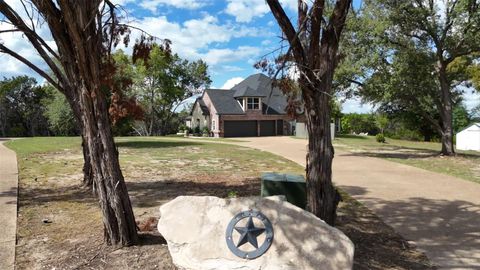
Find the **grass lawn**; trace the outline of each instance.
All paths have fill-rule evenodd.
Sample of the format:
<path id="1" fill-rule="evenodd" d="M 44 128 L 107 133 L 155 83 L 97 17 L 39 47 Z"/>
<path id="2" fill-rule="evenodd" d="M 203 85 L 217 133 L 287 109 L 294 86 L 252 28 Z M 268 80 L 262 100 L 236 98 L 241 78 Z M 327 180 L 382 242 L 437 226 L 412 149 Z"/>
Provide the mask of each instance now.
<path id="1" fill-rule="evenodd" d="M 211 195 L 226 197 L 232 193 L 242 196 L 259 195 L 260 185 L 259 174 L 266 171 L 303 173 L 304 169 L 293 162 L 266 152 L 233 145 L 212 143 L 208 140 L 204 141 L 170 137 L 157 138 L 123 137 L 116 139 L 120 155 L 120 160 L 136 217 L 142 229 L 140 245 L 121 249 L 103 246 L 103 229 L 100 211 L 94 197 L 90 191 L 80 188 L 83 161 L 79 138 L 73 137 L 58 138 L 32 138 L 10 141 L 6 145 L 17 152 L 19 164 L 19 202 L 16 259 L 16 269 L 174 269 L 165 242 L 156 231 L 155 223 L 160 205 L 180 195 Z M 430 269 L 430 263 L 426 257 L 409 244 L 362 205 L 344 194 L 344 200 L 339 206 L 337 227 L 346 233 L 355 244 L 355 269 Z"/>
<path id="2" fill-rule="evenodd" d="M 367 156 L 378 157 L 432 171 L 450 175 L 467 180 L 480 183 L 480 152 L 470 151 L 458 151 L 457 155 L 453 157 L 440 156 L 441 144 L 430 142 L 418 142 L 390 139 L 388 137 L 386 143 L 377 143 L 374 136 L 343 135 L 336 138 L 333 143 L 336 148 Z"/>

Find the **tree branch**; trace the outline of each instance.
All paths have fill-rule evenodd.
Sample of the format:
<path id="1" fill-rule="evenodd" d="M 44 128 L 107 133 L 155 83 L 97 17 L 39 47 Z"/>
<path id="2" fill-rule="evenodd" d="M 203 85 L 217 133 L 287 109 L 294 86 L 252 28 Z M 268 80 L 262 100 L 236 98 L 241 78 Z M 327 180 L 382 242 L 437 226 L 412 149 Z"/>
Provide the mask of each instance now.
<path id="1" fill-rule="evenodd" d="M 63 76 L 61 72 L 50 56 L 48 55 L 47 51 L 56 58 L 60 60 L 57 54 L 47 45 L 45 41 L 28 27 L 20 16 L 4 1 L 0 1 L 0 12 L 14 25 L 22 32 L 23 32 L 33 46 L 55 75 L 60 80 Z"/>
<path id="2" fill-rule="evenodd" d="M 54 79 L 41 69 L 26 59 L 15 52 L 6 47 L 2 44 L 0 42 L 0 52 L 1 52 L 5 53 L 15 58 L 26 65 L 33 70 L 46 79 L 46 80 L 60 91 L 64 93 L 65 92 L 64 88 L 59 85 Z"/>
<path id="3" fill-rule="evenodd" d="M 288 41 L 292 50 L 294 57 L 298 63 L 303 63 L 305 59 L 305 52 L 303 46 L 298 38 L 298 34 L 295 30 L 289 19 L 278 0 L 266 0 L 275 18 L 280 26 Z"/>

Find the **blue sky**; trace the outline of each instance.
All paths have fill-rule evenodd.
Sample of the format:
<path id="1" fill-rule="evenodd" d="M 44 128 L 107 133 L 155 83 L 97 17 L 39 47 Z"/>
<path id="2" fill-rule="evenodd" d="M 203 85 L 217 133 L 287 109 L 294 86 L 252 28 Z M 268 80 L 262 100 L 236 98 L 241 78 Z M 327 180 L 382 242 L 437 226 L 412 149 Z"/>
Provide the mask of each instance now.
<path id="1" fill-rule="evenodd" d="M 172 49 L 182 57 L 192 60 L 202 59 L 208 63 L 212 80 L 211 88 L 229 88 L 248 76 L 260 71 L 253 68 L 253 64 L 263 56 L 280 47 L 280 31 L 264 0 L 112 0 L 117 4 L 122 5 L 126 11 L 124 21 L 136 26 L 157 37 L 172 40 Z M 2 35 L 2 41 L 35 62 L 42 62 L 21 35 L 13 34 Z M 3 64 L 0 77 L 26 74 L 40 78 L 26 67 L 7 56 L 0 54 L 0 60 Z M 343 112 L 367 112 L 371 110 L 371 105 L 362 106 L 358 100 L 348 100 L 343 106 Z M 297 0 L 280 0 L 286 12 L 294 19 L 296 11 Z M 17 0 L 7 0 L 17 11 L 22 9 Z M 48 40 L 48 30 L 40 28 L 40 30 Z M 354 0 L 354 7 L 358 7 L 362 0 Z M 134 33 L 132 39 L 139 36 L 138 32 Z M 0 24 L 0 28 L 5 27 Z"/>

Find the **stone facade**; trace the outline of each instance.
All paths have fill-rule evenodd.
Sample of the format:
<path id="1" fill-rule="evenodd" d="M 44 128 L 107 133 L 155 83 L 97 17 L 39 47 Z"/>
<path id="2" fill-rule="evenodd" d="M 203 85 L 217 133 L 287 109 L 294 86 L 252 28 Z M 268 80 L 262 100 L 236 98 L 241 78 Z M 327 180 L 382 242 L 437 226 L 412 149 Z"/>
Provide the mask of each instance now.
<path id="1" fill-rule="evenodd" d="M 210 129 L 210 115 L 205 115 L 202 110 L 198 102 L 196 102 L 194 106 L 192 111 L 190 127 L 195 130 L 198 126 L 201 132 L 204 127 L 206 127 Z"/>

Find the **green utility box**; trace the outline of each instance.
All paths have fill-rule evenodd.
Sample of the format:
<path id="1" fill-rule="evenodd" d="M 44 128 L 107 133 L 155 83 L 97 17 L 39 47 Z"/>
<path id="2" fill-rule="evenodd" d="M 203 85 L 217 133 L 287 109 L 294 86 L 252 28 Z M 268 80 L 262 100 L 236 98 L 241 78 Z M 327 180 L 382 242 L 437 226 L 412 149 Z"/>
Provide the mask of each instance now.
<path id="1" fill-rule="evenodd" d="M 307 201 L 306 196 L 306 185 L 305 178 L 301 175 L 286 174 L 272 173 L 263 173 L 261 179 L 261 196 L 264 197 L 278 195 L 283 195 L 286 197 L 287 201 L 305 210 Z"/>

